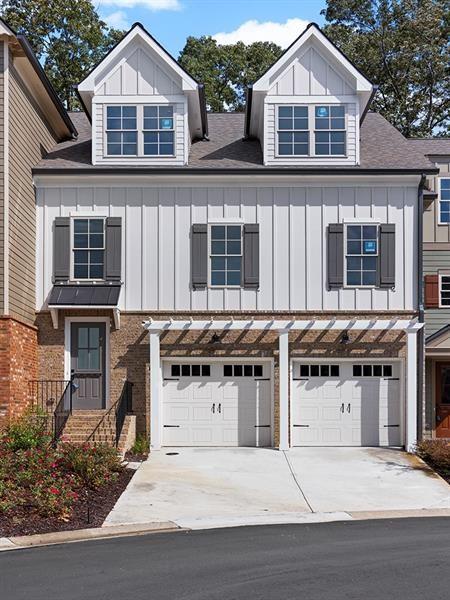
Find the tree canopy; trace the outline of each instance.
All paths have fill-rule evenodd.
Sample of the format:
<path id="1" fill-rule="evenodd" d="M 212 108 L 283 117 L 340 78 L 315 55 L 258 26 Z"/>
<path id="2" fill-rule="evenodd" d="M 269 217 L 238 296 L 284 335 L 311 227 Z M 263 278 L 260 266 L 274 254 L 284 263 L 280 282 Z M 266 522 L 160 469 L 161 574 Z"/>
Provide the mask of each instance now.
<path id="1" fill-rule="evenodd" d="M 123 32 L 108 27 L 99 17 L 90 0 L 54 0 L 50 3 L 44 0 L 2 0 L 1 5 L 1 14 L 11 28 L 17 32 L 26 36 L 56 91 L 70 111 L 79 105 L 74 93 L 73 86 L 81 81 L 89 70 L 122 38 Z"/>
<path id="2" fill-rule="evenodd" d="M 380 86 L 372 106 L 406 136 L 450 135 L 450 13 L 448 0 L 327 0 L 327 7 L 322 12 L 327 22 L 325 32 L 334 42 L 372 82 Z"/>
<path id="3" fill-rule="evenodd" d="M 270 42 L 258 42 L 248 45 L 240 42 L 230 45 L 219 45 L 211 36 L 203 36 L 199 38 L 189 37 L 179 56 L 179 62 L 193 77 L 205 84 L 206 100 L 211 111 L 218 112 L 228 110 L 240 111 L 244 110 L 246 86 L 256 81 L 278 58 L 282 51 L 280 47 Z"/>

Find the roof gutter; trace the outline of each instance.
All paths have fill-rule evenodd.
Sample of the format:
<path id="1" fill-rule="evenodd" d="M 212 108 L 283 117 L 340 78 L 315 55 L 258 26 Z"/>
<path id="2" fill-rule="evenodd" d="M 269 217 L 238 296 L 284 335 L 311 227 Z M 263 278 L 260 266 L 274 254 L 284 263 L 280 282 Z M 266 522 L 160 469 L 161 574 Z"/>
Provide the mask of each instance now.
<path id="1" fill-rule="evenodd" d="M 248 85 L 246 93 L 246 102 L 245 123 L 244 138 L 247 139 L 250 137 L 250 130 L 251 114 L 253 95 L 253 85 Z"/>
<path id="2" fill-rule="evenodd" d="M 22 35 L 18 35 L 17 38 L 26 56 L 50 98 L 68 129 L 72 138 L 77 138 L 78 133 L 67 112 L 64 106 L 47 77 L 41 65 L 37 59 L 26 37 Z"/>
<path id="3" fill-rule="evenodd" d="M 361 126 L 370 108 L 374 98 L 376 94 L 379 89 L 379 85 L 373 85 L 372 92 L 360 118 L 360 124 Z"/>

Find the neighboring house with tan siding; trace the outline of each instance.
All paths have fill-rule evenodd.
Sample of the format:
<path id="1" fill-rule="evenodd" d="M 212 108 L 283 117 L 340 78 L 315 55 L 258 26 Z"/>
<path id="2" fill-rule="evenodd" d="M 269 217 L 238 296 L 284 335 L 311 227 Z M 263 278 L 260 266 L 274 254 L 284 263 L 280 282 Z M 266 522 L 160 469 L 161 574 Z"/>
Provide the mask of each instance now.
<path id="1" fill-rule="evenodd" d="M 55 144 L 75 136 L 76 130 L 46 77 L 25 38 L 15 33 L 0 19 L 0 267 L 0 424 L 19 414 L 26 404 L 28 393 L 28 381 L 37 375 L 37 345 L 35 321 L 35 279 L 36 218 L 35 195 L 31 170 Z"/>
<path id="2" fill-rule="evenodd" d="M 425 373 L 426 386 L 425 401 L 425 432 L 434 437 L 450 438 L 450 139 L 446 138 L 410 139 L 411 146 L 423 152 L 439 170 L 437 174 L 427 178 L 424 194 L 423 270 L 424 274 L 424 296 L 426 332 L 425 343 L 426 366 Z"/>

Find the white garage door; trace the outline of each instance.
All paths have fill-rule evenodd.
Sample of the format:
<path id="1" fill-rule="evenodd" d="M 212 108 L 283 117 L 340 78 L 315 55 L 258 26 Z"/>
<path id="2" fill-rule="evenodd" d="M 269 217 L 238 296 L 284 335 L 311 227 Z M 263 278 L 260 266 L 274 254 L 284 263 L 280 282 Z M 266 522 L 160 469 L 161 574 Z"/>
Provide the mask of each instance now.
<path id="1" fill-rule="evenodd" d="M 399 363 L 350 363 L 310 364 L 306 363 L 294 363 L 293 374 L 292 425 L 292 446 L 401 446 L 401 421 L 399 371 Z"/>
<path id="2" fill-rule="evenodd" d="M 194 363 L 186 364 L 174 362 L 165 362 L 163 369 L 163 446 L 271 446 L 271 400 L 270 365 L 266 363 Z"/>

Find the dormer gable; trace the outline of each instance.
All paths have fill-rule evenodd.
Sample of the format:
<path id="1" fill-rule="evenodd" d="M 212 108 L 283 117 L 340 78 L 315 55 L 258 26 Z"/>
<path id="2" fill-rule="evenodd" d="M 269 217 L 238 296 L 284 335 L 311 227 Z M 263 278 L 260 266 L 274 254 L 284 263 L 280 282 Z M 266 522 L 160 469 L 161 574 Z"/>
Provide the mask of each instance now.
<path id="1" fill-rule="evenodd" d="M 310 24 L 298 38 L 249 90 L 246 125 L 246 136 L 259 138 L 263 151 L 265 165 L 359 165 L 359 125 L 373 95 L 374 87 L 324 34 L 316 24 Z"/>
<path id="2" fill-rule="evenodd" d="M 136 23 L 124 37 L 78 86 L 78 93 L 92 124 L 92 164 L 182 165 L 187 163 L 190 144 L 194 139 L 202 139 L 207 133 L 206 110 L 203 86 L 190 76 L 177 62 L 140 24 Z"/>

